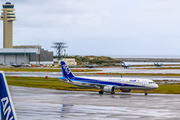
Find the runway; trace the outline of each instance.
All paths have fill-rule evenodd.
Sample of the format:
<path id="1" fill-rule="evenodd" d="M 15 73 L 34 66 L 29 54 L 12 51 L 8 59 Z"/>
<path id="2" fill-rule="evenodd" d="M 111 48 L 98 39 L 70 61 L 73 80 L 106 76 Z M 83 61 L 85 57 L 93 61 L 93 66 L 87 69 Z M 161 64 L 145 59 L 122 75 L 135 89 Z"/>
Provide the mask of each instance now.
<path id="1" fill-rule="evenodd" d="M 15 108 L 17 115 L 18 120 L 42 120 L 46 119 L 57 120 L 102 120 L 106 119 L 111 120 L 124 120 L 128 119 L 143 120 L 152 120 L 161 119 L 165 120 L 174 119 L 180 119 L 179 111 L 180 111 L 180 94 L 149 94 L 145 97 L 143 93 L 131 93 L 125 94 L 121 93 L 117 93 L 114 95 L 108 94 L 100 95 L 96 92 L 69 91 L 53 90 L 49 89 L 31 88 L 23 87 L 9 86 Z"/>
<path id="2" fill-rule="evenodd" d="M 57 78 L 62 77 L 62 73 L 60 72 L 5 72 L 5 75 L 8 76 L 18 76 L 33 77 L 42 77 L 49 76 L 47 77 Z M 180 77 L 174 77 L 170 76 L 172 77 L 164 76 L 136 76 L 130 75 L 132 76 L 124 76 L 122 77 L 130 78 L 138 78 L 136 79 L 141 78 L 145 78 L 155 80 L 176 80 L 180 81 Z M 122 76 L 105 75 L 107 76 L 103 75 L 98 75 L 94 77 L 120 77 Z M 93 75 L 87 75 L 85 76 L 93 77 L 95 76 Z M 80 75 L 83 76 L 85 75 Z"/>

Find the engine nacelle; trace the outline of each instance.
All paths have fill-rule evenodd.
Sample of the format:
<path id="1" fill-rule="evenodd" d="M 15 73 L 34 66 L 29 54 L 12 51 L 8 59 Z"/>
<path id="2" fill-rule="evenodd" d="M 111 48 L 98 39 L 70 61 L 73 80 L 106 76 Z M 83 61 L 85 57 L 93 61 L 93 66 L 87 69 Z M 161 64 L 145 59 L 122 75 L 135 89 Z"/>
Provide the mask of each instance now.
<path id="1" fill-rule="evenodd" d="M 123 92 L 131 92 L 131 89 L 123 88 L 121 88 L 119 89 Z"/>
<path id="2" fill-rule="evenodd" d="M 104 86 L 103 91 L 109 93 L 113 93 L 114 91 L 114 86 Z"/>

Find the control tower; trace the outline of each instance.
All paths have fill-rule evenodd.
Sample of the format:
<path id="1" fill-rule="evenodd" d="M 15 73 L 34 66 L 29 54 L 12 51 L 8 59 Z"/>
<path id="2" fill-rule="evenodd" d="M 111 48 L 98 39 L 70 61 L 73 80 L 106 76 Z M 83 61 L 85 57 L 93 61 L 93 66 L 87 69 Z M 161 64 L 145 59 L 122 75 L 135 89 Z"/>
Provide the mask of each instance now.
<path id="1" fill-rule="evenodd" d="M 15 12 L 12 12 L 16 10 L 12 8 L 14 8 L 14 4 L 11 4 L 11 2 L 9 2 L 9 0 L 4 4 L 2 5 L 3 7 L 0 18 L 0 20 L 4 21 L 3 22 L 3 48 L 13 48 L 13 21 L 17 20 L 16 19 Z"/>

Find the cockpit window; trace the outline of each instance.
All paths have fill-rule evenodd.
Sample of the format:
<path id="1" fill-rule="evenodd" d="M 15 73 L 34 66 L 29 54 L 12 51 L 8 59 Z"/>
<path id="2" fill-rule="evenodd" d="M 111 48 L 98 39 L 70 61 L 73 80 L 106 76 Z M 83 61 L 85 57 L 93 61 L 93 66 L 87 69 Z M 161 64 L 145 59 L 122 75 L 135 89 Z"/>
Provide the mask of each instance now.
<path id="1" fill-rule="evenodd" d="M 149 82 L 149 84 L 155 84 L 155 82 Z"/>

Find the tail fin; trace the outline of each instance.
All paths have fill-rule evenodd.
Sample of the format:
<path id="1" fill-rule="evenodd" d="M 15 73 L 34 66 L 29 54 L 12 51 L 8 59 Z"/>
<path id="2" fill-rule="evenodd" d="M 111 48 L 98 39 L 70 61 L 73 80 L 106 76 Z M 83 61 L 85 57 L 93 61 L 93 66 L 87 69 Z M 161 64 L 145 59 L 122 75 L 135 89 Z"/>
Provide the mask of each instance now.
<path id="1" fill-rule="evenodd" d="M 83 64 L 86 66 L 86 63 Z"/>
<path id="2" fill-rule="evenodd" d="M 61 65 L 63 77 L 69 79 L 70 79 L 74 77 L 75 77 L 72 73 L 70 69 L 68 67 L 64 61 L 61 61 Z"/>
<path id="3" fill-rule="evenodd" d="M 1 120 L 17 120 L 15 111 L 12 101 L 11 97 L 7 84 L 6 79 L 4 73 L 5 72 L 0 71 L 0 92 L 1 108 Z"/>

